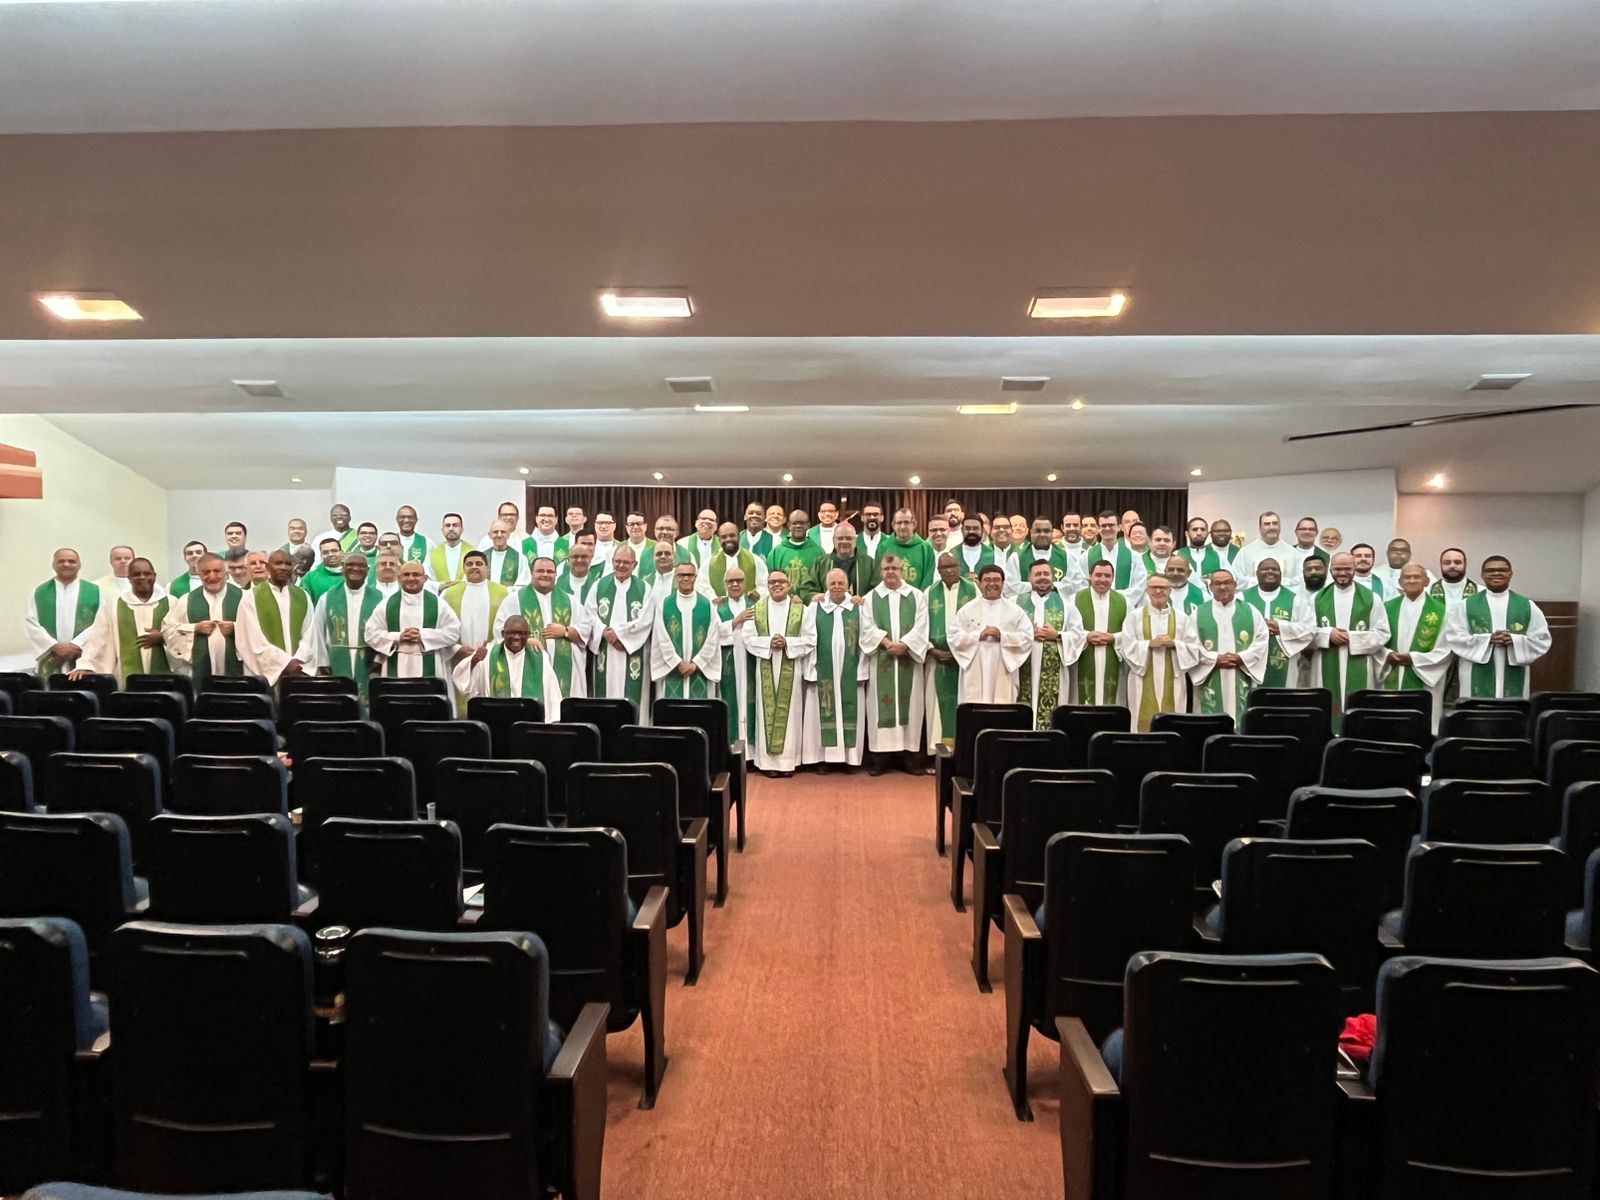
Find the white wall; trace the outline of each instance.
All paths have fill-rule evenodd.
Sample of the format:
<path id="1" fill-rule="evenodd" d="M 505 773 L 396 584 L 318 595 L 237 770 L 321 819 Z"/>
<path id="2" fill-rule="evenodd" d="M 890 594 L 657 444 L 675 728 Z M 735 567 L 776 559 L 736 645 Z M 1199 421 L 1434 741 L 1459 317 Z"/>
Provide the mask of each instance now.
<path id="1" fill-rule="evenodd" d="M 451 511 L 463 514 L 467 541 L 474 543 L 485 536 L 501 502 L 511 500 L 523 510 L 526 482 L 520 478 L 508 480 L 480 477 L 339 467 L 335 471 L 332 498 L 351 507 L 353 524 L 368 520 L 377 523 L 381 532 L 395 529 L 394 514 L 402 504 L 409 504 L 418 511 L 418 530 L 437 542 L 443 514 Z M 527 513 L 522 512 L 523 528 L 527 527 Z"/>
<path id="2" fill-rule="evenodd" d="M 167 549 L 168 511 L 166 493 L 154 484 L 65 433 L 39 415 L 0 416 L 0 441 L 35 452 L 43 474 L 43 500 L 0 500 L 0 540 L 7 568 L 0 576 L 0 663 L 15 657 L 29 658 L 20 626 L 29 593 L 51 575 L 50 562 L 55 549 L 68 545 L 80 551 L 84 576 L 93 580 L 110 572 L 107 555 L 112 544 L 131 544 L 139 554 L 153 558 L 164 579 L 171 572 Z"/>
<path id="3" fill-rule="evenodd" d="M 226 545 L 222 527 L 232 520 L 242 521 L 249 531 L 248 545 L 252 548 L 273 549 L 287 542 L 287 523 L 291 518 L 302 517 L 309 523 L 308 536 L 313 537 L 327 526 L 327 514 L 332 502 L 329 489 L 307 488 L 248 490 L 241 489 L 177 490 L 168 492 L 169 559 L 173 569 L 163 572 L 163 581 L 177 574 L 182 565 L 181 548 L 186 541 L 199 540 L 220 554 Z"/>
<path id="4" fill-rule="evenodd" d="M 1470 577 L 1480 579 L 1479 565 L 1488 555 L 1503 554 L 1512 561 L 1515 576 L 1513 588 L 1536 599 L 1579 600 L 1584 520 L 1584 497 L 1577 494 L 1401 494 L 1398 505 L 1397 534 L 1412 542 L 1413 556 L 1436 573 L 1440 553 L 1447 547 L 1460 547 L 1467 555 Z"/>
<path id="5" fill-rule="evenodd" d="M 1342 532 L 1344 548 L 1365 541 L 1381 549 L 1395 534 L 1396 483 L 1392 469 L 1275 476 L 1240 480 L 1195 482 L 1189 486 L 1188 514 L 1203 516 L 1209 521 L 1225 518 L 1248 543 L 1258 536 L 1257 518 L 1264 511 L 1276 511 L 1282 519 L 1282 540 L 1294 544 L 1293 526 L 1302 517 L 1313 516 L 1322 527 L 1335 526 Z"/>
<path id="6" fill-rule="evenodd" d="M 1577 687 L 1586 690 L 1600 690 L 1600 486 L 1582 498 L 1583 531 L 1578 638 Z"/>

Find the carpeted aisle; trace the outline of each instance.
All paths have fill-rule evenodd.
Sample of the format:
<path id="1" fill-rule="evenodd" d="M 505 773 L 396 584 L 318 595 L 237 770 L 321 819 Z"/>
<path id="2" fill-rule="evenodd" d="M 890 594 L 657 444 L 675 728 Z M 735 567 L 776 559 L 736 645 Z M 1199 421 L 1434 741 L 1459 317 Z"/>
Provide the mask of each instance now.
<path id="1" fill-rule="evenodd" d="M 611 1082 L 603 1192 L 620 1200 L 764 1200 L 789 1196 L 923 1200 L 932 1195 L 1041 1198 L 1061 1195 L 1055 1045 L 1035 1035 L 1030 1065 L 1035 1122 L 1016 1122 L 1002 1080 L 1004 1013 L 1000 937 L 992 940 L 993 995 L 980 995 L 969 969 L 971 914 L 956 914 L 948 900 L 948 862 L 932 850 L 932 780 L 901 775 L 807 775 L 785 781 L 752 776 L 748 852 L 734 857 L 728 907 L 707 912 L 707 961 L 697 988 L 682 988 L 687 926 L 671 931 L 666 1038 L 671 1061 L 655 1110 L 638 1111 L 641 1045 L 637 1027 L 609 1039 Z"/>

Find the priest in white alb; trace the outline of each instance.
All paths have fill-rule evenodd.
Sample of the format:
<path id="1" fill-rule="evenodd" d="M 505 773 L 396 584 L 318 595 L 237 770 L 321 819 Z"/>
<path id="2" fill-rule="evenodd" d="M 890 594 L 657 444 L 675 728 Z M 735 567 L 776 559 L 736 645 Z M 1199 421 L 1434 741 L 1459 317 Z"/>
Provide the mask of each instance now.
<path id="1" fill-rule="evenodd" d="M 588 647 L 594 636 L 594 619 L 589 610 L 576 600 L 572 592 L 557 587 L 558 569 L 553 558 L 541 555 L 531 564 L 532 584 L 515 593 L 515 599 L 502 606 L 496 622 L 500 626 L 514 613 L 519 614 L 528 622 L 536 644 L 550 660 L 563 698 L 587 697 Z"/>
<path id="2" fill-rule="evenodd" d="M 949 647 L 948 631 L 961 608 L 977 597 L 977 585 L 964 577 L 954 553 L 948 549 L 936 558 L 936 578 L 925 593 L 928 618 L 928 647 L 924 661 L 924 705 L 926 717 L 926 745 L 930 750 L 939 743 L 953 744 L 960 669 Z"/>
<path id="3" fill-rule="evenodd" d="M 453 653 L 460 640 L 460 622 L 453 609 L 436 594 L 426 589 L 426 571 L 421 563 L 407 562 L 401 568 L 401 590 L 376 609 L 367 622 L 365 632 L 366 644 L 384 659 L 377 672 L 385 677 L 406 678 L 431 677 L 445 680 L 449 690 Z"/>
<path id="4" fill-rule="evenodd" d="M 1543 612 L 1527 597 L 1510 589 L 1513 569 L 1509 559 L 1496 555 L 1485 560 L 1482 566 L 1483 590 L 1450 608 L 1447 619 L 1447 639 L 1459 662 L 1460 695 L 1473 698 L 1525 698 L 1530 694 L 1532 665 L 1550 651 L 1553 642 Z"/>
<path id="5" fill-rule="evenodd" d="M 712 599 L 698 589 L 698 567 L 692 562 L 679 562 L 673 569 L 674 590 L 658 604 L 651 640 L 651 674 L 656 696 L 674 699 L 716 699 L 722 667 L 722 645 Z"/>
<path id="6" fill-rule="evenodd" d="M 1080 705 L 1112 706 L 1126 701 L 1126 678 L 1120 646 L 1129 608 L 1126 597 L 1114 588 L 1114 565 L 1102 558 L 1087 570 L 1088 585 L 1075 593 L 1071 601 L 1084 632 L 1084 647 L 1072 666 L 1068 702 Z"/>
<path id="7" fill-rule="evenodd" d="M 171 672 L 162 630 L 171 602 L 149 559 L 134 556 L 125 567 L 128 590 L 102 606 L 98 618 L 102 628 L 96 638 L 96 654 L 93 664 L 79 664 L 90 670 L 114 675 L 123 688 L 130 677 L 142 674 L 167 674 Z"/>
<path id="8" fill-rule="evenodd" d="M 24 622 L 25 635 L 42 677 L 71 671 L 94 660 L 92 652 L 100 626 L 98 621 L 101 605 L 110 601 L 93 582 L 79 579 L 81 560 L 76 549 L 64 547 L 56 550 L 52 558 L 53 577 L 37 587 L 30 595 Z"/>
<path id="9" fill-rule="evenodd" d="M 1077 607 L 1063 598 L 1063 592 L 1074 583 L 1065 569 L 1059 578 L 1055 573 L 1056 566 L 1047 558 L 1035 558 L 1028 565 L 1028 590 L 1016 598 L 1016 603 L 1028 616 L 1033 628 L 1033 643 L 1028 656 L 1019 669 L 1019 692 L 1021 701 L 1030 706 L 1034 715 L 1033 727 L 1038 730 L 1049 730 L 1054 709 L 1067 701 L 1068 667 L 1078 659 L 1086 644 L 1086 634 Z"/>
<path id="10" fill-rule="evenodd" d="M 648 584 L 637 575 L 634 548 L 625 544 L 617 547 L 611 559 L 611 570 L 598 582 L 592 595 L 593 626 L 589 648 L 594 660 L 594 695 L 612 699 L 626 698 L 634 704 L 638 724 L 649 724 L 648 644 L 655 617 Z"/>
<path id="11" fill-rule="evenodd" d="M 734 752 L 750 757 L 754 743 L 755 717 L 755 660 L 746 649 L 745 632 L 750 628 L 756 597 L 746 592 L 746 576 L 742 567 L 733 566 L 726 569 L 723 579 L 726 595 L 716 603 L 718 635 L 722 650 L 722 672 L 719 682 L 719 691 L 727 709 L 729 745 Z"/>
<path id="12" fill-rule="evenodd" d="M 466 577 L 462 581 L 442 586 L 440 596 L 455 613 L 460 624 L 459 641 L 455 656 L 457 660 L 472 655 L 477 649 L 490 646 L 498 640 L 499 628 L 506 618 L 518 609 L 512 598 L 512 590 L 506 586 L 489 580 L 488 555 L 484 552 L 472 548 L 464 553 L 461 565 Z"/>
<path id="13" fill-rule="evenodd" d="M 924 769 L 918 755 L 923 733 L 925 690 L 923 663 L 929 647 L 927 593 L 905 582 L 902 561 L 896 553 L 886 553 L 879 563 L 881 582 L 867 593 L 861 605 L 861 654 L 868 667 L 868 745 L 874 757 L 870 770 L 874 775 L 884 767 L 880 755 L 903 754 L 902 769 L 915 773 Z"/>
<path id="14" fill-rule="evenodd" d="M 1334 555 L 1330 567 L 1332 583 L 1297 596 L 1291 624 L 1280 622 L 1280 644 L 1292 655 L 1302 649 L 1310 653 L 1309 686 L 1328 688 L 1333 698 L 1333 731 L 1338 734 L 1347 700 L 1354 692 L 1378 686 L 1390 635 L 1386 609 L 1370 590 L 1354 584 L 1354 556 L 1342 552 Z"/>
<path id="15" fill-rule="evenodd" d="M 267 578 L 248 588 L 239 605 L 236 618 L 236 647 L 246 673 L 266 679 L 269 684 L 276 685 L 280 677 L 315 673 L 318 664 L 313 635 L 313 607 L 309 594 L 293 583 L 294 561 L 288 553 L 280 549 L 268 554 L 265 565 Z"/>
<path id="16" fill-rule="evenodd" d="M 353 552 L 343 556 L 342 568 L 343 580 L 340 585 L 327 591 L 316 601 L 313 620 L 313 652 L 322 673 L 355 679 L 360 698 L 365 702 L 369 692 L 371 654 L 365 640 L 366 624 L 384 600 L 383 594 L 369 578 L 368 564 L 364 554 Z"/>
<path id="17" fill-rule="evenodd" d="M 1210 599 L 1199 603 L 1192 614 L 1199 646 L 1199 660 L 1188 672 L 1194 687 L 1196 710 L 1203 715 L 1226 714 L 1234 719 L 1236 730 L 1241 723 L 1250 690 L 1261 683 L 1267 670 L 1270 634 L 1261 611 L 1237 596 L 1237 581 L 1231 569 L 1219 568 L 1209 577 Z"/>
<path id="18" fill-rule="evenodd" d="M 536 639 L 531 638 L 528 622 L 519 614 L 512 614 L 502 623 L 499 640 L 487 646 L 479 646 L 459 661 L 453 671 L 453 682 L 458 692 L 469 697 L 530 698 L 541 701 L 547 722 L 560 720 L 561 691 L 548 654 Z"/>
<path id="19" fill-rule="evenodd" d="M 820 765 L 825 772 L 831 764 L 860 766 L 867 742 L 868 702 L 865 686 L 869 668 L 861 647 L 866 619 L 850 595 L 847 576 L 841 568 L 833 568 L 824 578 L 826 590 L 803 609 L 802 634 L 812 648 L 804 663 L 803 763 Z"/>
<path id="20" fill-rule="evenodd" d="M 978 577 L 979 597 L 967 603 L 956 614 L 946 630 L 950 649 L 960 667 L 957 702 L 1009 703 L 1018 700 L 1018 669 L 1029 657 L 1033 643 L 1033 626 L 1027 614 L 1005 595 L 1006 569 L 991 562 L 980 569 Z"/>
<path id="21" fill-rule="evenodd" d="M 207 552 L 196 564 L 199 584 L 169 606 L 163 630 L 170 662 L 193 679 L 197 691 L 202 690 L 211 675 L 239 676 L 244 672 L 236 647 L 236 618 L 244 593 L 228 580 L 224 562 L 220 555 Z"/>
<path id="22" fill-rule="evenodd" d="M 1430 577 L 1421 563 L 1407 562 L 1396 573 L 1397 594 L 1387 601 L 1385 606 L 1391 634 L 1382 669 L 1383 689 L 1390 691 L 1427 691 L 1431 697 L 1432 731 L 1437 733 L 1444 705 L 1444 692 L 1454 653 L 1446 635 L 1447 607 L 1444 598 L 1429 595 Z"/>
<path id="23" fill-rule="evenodd" d="M 1127 674 L 1127 690 L 1132 730 L 1149 733 L 1153 716 L 1159 712 L 1187 712 L 1186 674 L 1200 661 L 1193 617 L 1171 603 L 1171 583 L 1163 576 L 1150 576 L 1146 578 L 1144 604 L 1130 610 L 1124 623 L 1120 645 Z"/>
<path id="24" fill-rule="evenodd" d="M 803 748 L 803 699 L 801 686 L 807 657 L 813 647 L 803 634 L 804 605 L 791 595 L 788 571 L 774 567 L 768 574 L 768 595 L 756 603 L 744 635 L 747 652 L 756 658 L 756 727 L 754 763 L 757 769 L 777 777 L 789 777 L 800 764 Z"/>

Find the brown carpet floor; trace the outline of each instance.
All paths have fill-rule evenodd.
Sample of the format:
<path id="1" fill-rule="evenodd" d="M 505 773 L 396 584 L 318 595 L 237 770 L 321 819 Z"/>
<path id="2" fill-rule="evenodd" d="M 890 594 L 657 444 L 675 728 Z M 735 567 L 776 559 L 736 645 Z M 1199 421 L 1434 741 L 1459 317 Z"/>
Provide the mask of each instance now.
<path id="1" fill-rule="evenodd" d="M 971 914 L 956 914 L 948 899 L 948 862 L 932 848 L 932 780 L 893 773 L 874 780 L 863 773 L 770 780 L 752 774 L 747 852 L 733 857 L 729 905 L 708 910 L 705 965 L 697 988 L 682 987 L 687 925 L 672 931 L 665 1034 L 671 1062 L 655 1109 L 637 1110 L 642 1074 L 639 1026 L 609 1038 L 610 1082 L 603 1193 L 614 1200 L 700 1200 L 807 1197 L 925 1200 L 929 1197 L 1041 1198 L 1061 1195 L 1055 1044 L 1035 1035 L 1029 1060 L 1034 1123 L 1015 1121 L 1002 1078 L 1004 1015 L 1001 938 L 991 940 L 992 995 L 979 994 L 970 967 Z"/>

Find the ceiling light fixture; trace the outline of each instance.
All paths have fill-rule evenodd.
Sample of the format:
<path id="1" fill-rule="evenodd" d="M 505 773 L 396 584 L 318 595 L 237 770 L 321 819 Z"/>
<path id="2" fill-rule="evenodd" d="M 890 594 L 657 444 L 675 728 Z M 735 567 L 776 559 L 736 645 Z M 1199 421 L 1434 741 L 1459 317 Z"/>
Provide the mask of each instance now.
<path id="1" fill-rule="evenodd" d="M 281 386 L 277 381 L 269 380 L 242 380 L 236 379 L 231 381 L 233 385 L 239 389 L 246 395 L 252 398 L 262 399 L 267 398 L 284 398 L 285 394 Z"/>
<path id="2" fill-rule="evenodd" d="M 1443 489 L 1446 485 L 1447 481 L 1446 476 L 1442 473 L 1436 473 L 1426 481 L 1428 486 L 1438 489 Z"/>
<path id="3" fill-rule="evenodd" d="M 692 317 L 693 309 L 687 292 L 681 289 L 639 288 L 604 289 L 600 294 L 600 304 L 605 315 L 613 318 L 639 320 L 681 319 Z"/>
<path id="4" fill-rule="evenodd" d="M 1082 411 L 1085 406 L 1084 400 L 1080 397 L 1073 399 L 1070 406 L 1073 411 Z"/>
<path id="5" fill-rule="evenodd" d="M 1190 470 L 1189 474 L 1193 477 L 1201 477 L 1203 472 L 1201 468 L 1196 467 Z"/>
<path id="6" fill-rule="evenodd" d="M 1035 319 L 1073 319 L 1114 318 L 1122 314 L 1129 300 L 1125 291 L 1111 289 L 1054 289 L 1037 291 L 1030 304 L 1028 315 Z"/>
<path id="7" fill-rule="evenodd" d="M 1050 380 L 1049 376 L 1001 376 L 1001 391 L 1039 392 L 1043 390 Z"/>
<path id="8" fill-rule="evenodd" d="M 1018 412 L 1021 406 L 1017 401 L 1006 403 L 993 403 L 989 404 L 973 403 L 958 405 L 957 410 L 960 415 L 1012 415 Z"/>
<path id="9" fill-rule="evenodd" d="M 1057 473 L 1051 472 L 1046 475 L 1046 481 L 1053 483 L 1057 481 L 1058 477 Z"/>
<path id="10" fill-rule="evenodd" d="M 664 478 L 664 473 L 657 471 L 653 473 L 653 479 L 657 481 L 662 481 Z"/>
<path id="11" fill-rule="evenodd" d="M 1533 376 L 1531 372 L 1525 373 L 1484 373 L 1464 390 L 1470 391 L 1500 391 L 1509 390 Z"/>
<path id="12" fill-rule="evenodd" d="M 910 476 L 908 482 L 913 486 L 920 486 L 921 482 L 921 476 L 915 474 Z"/>
<path id="13" fill-rule="evenodd" d="M 793 482 L 794 476 L 790 473 L 784 473 L 781 477 L 783 482 L 787 484 Z"/>
<path id="14" fill-rule="evenodd" d="M 530 468 L 524 466 L 519 468 L 519 474 L 526 476 L 530 475 Z"/>
<path id="15" fill-rule="evenodd" d="M 744 404 L 697 404 L 693 406 L 695 412 L 704 413 L 743 413 L 749 411 L 749 406 Z"/>
<path id="16" fill-rule="evenodd" d="M 294 476 L 290 478 L 290 483 L 298 484 L 302 482 L 302 477 Z"/>
<path id="17" fill-rule="evenodd" d="M 35 298 L 52 316 L 63 321 L 135 321 L 143 319 L 141 314 L 126 302 L 110 292 L 61 292 L 57 293 L 36 293 Z"/>

